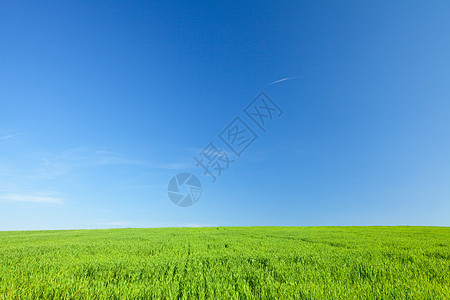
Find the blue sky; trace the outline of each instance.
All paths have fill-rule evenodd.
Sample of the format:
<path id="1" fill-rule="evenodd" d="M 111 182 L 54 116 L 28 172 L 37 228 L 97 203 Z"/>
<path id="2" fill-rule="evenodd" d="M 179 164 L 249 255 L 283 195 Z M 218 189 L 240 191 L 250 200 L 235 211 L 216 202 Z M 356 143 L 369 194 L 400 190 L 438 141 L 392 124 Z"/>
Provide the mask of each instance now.
<path id="1" fill-rule="evenodd" d="M 324 2 L 320 1 L 197 1 L 193 2 L 149 1 L 1 1 L 0 11 L 0 230 L 183 226 L 293 225 L 450 225 L 450 36 L 449 1 Z M 200 200 L 191 207 L 179 208 L 168 199 L 167 186 L 172 177 L 183 172 L 194 173 L 202 183 L 203 191 Z M 212 141 L 235 161 L 214 183 L 195 164 L 194 158 Z M 217 137 L 235 117 L 239 117 L 259 136 L 239 158 Z M 264 133 L 242 111 L 262 90 L 283 110 L 283 114 L 270 120 Z"/>

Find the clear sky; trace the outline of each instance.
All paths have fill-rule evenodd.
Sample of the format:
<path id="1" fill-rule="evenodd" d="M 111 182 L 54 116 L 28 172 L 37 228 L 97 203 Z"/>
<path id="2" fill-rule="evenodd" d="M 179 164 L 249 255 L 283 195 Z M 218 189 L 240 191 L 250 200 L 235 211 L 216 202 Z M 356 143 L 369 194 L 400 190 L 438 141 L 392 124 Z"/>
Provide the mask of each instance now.
<path id="1" fill-rule="evenodd" d="M 286 225 L 450 225 L 450 2 L 444 1 L 159 1 L 0 1 L 0 230 L 184 226 Z M 172 176 L 189 171 L 201 181 L 203 190 L 200 200 L 192 206 L 183 208 L 175 205 L 168 198 L 167 187 Z M 233 162 L 214 183 L 194 161 L 211 141 Z M 258 137 L 238 156 L 218 137 L 237 116 Z M 263 90 L 283 112 L 267 119 L 265 132 L 245 114 L 244 110 Z"/>

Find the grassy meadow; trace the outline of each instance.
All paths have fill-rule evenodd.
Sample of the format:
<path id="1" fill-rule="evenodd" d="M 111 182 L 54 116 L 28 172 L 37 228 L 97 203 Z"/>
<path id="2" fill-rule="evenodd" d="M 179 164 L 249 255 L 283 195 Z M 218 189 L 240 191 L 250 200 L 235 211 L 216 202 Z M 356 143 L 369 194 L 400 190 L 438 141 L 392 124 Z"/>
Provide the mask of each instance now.
<path id="1" fill-rule="evenodd" d="M 175 228 L 0 232 L 0 299 L 358 299 L 450 299 L 450 228 L 428 227 L 221 227 L 217 228 Z"/>

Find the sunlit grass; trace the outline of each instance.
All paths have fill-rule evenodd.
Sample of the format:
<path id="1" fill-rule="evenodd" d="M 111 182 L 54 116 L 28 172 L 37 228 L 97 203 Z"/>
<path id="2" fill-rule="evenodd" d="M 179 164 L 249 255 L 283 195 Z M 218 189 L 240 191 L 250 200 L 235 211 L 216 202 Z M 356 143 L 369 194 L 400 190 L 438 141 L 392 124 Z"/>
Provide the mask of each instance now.
<path id="1" fill-rule="evenodd" d="M 230 299 L 274 298 L 285 299 L 450 299 L 450 228 L 422 227 L 240 227 L 216 228 L 175 228 L 54 231 L 15 232 L 0 232 L 0 299 L 137 299 L 150 298 L 185 299 L 189 298 Z"/>

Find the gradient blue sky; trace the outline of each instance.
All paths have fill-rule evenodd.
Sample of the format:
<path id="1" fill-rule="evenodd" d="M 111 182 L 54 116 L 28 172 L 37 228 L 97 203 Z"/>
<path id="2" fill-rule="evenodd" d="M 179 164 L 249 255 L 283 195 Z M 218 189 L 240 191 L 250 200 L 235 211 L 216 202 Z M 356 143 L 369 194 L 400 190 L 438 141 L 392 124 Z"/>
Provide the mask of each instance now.
<path id="1" fill-rule="evenodd" d="M 245 225 L 450 225 L 450 2 L 446 1 L 257 1 L 160 1 L 0 1 L 0 230 L 132 227 Z M 283 116 L 270 123 L 266 132 L 255 130 L 260 136 L 214 184 L 194 164 L 193 157 L 211 141 L 220 141 L 217 136 L 236 116 L 244 116 L 242 110 L 261 91 L 265 91 L 284 111 Z M 169 201 L 166 190 L 169 180 L 179 172 L 194 172 L 203 183 L 203 194 L 199 202 L 188 208 L 179 208 Z M 269 84 L 289 76 L 297 78 Z"/>

